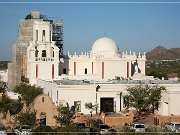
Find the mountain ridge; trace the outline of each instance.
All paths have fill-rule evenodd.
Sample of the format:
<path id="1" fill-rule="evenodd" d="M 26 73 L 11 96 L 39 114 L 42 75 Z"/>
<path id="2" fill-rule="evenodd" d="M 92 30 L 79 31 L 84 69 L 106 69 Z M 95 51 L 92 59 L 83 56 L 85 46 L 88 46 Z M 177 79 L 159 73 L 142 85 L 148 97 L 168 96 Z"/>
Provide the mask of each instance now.
<path id="1" fill-rule="evenodd" d="M 148 52 L 146 55 L 147 60 L 152 60 L 156 61 L 161 60 L 173 60 L 180 59 L 180 48 L 172 48 L 168 49 L 162 46 L 157 46 L 157 47 Z"/>

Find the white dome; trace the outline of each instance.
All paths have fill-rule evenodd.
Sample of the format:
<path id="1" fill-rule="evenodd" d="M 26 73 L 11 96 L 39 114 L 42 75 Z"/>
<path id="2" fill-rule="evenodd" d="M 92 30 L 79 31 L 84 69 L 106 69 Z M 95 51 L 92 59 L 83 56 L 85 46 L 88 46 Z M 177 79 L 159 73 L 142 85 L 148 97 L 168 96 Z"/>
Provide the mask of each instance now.
<path id="1" fill-rule="evenodd" d="M 119 50 L 117 44 L 111 39 L 106 37 L 102 37 L 104 38 L 97 39 L 94 43 L 92 47 L 92 52 L 96 53 L 101 52 L 119 52 Z"/>

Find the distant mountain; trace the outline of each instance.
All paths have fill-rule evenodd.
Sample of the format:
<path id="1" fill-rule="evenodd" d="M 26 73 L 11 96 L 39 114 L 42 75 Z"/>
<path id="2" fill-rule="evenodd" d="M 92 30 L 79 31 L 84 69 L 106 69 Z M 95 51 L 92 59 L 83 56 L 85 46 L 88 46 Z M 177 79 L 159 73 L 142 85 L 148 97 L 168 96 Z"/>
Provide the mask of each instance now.
<path id="1" fill-rule="evenodd" d="M 165 47 L 159 46 L 155 48 L 146 54 L 147 61 L 148 60 L 156 60 L 154 61 L 159 60 L 173 60 L 180 59 L 180 48 L 174 48 L 166 49 Z"/>

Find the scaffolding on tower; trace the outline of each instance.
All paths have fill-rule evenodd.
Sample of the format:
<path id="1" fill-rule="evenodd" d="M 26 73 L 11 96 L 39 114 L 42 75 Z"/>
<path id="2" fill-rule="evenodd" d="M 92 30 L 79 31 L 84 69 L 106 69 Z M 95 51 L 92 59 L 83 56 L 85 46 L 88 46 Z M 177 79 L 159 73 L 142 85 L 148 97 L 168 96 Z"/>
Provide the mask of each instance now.
<path id="1" fill-rule="evenodd" d="M 62 57 L 63 55 L 63 20 L 59 18 L 55 18 L 54 20 L 53 18 L 52 29 L 53 29 L 52 32 L 52 41 L 53 41 L 57 42 L 55 43 L 56 45 L 59 49 L 59 57 Z"/>

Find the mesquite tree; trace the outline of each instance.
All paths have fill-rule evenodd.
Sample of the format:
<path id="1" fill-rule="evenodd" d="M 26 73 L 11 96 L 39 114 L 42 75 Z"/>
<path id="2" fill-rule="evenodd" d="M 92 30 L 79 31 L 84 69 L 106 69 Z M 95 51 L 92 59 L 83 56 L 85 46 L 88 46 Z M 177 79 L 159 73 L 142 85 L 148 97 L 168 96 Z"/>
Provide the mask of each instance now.
<path id="1" fill-rule="evenodd" d="M 135 108 L 139 114 L 140 114 L 145 111 L 147 113 L 149 113 L 151 110 L 152 108 L 154 111 L 154 106 L 160 101 L 162 92 L 167 89 L 163 86 L 153 85 L 152 86 L 148 85 L 144 85 L 140 84 L 141 85 L 129 86 L 128 85 L 127 90 L 128 94 L 124 96 L 125 100 L 126 100 L 126 104 L 128 108 L 131 107 Z"/>

